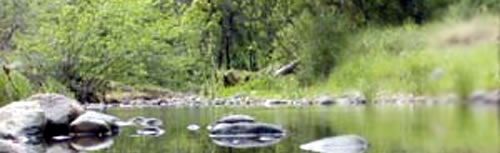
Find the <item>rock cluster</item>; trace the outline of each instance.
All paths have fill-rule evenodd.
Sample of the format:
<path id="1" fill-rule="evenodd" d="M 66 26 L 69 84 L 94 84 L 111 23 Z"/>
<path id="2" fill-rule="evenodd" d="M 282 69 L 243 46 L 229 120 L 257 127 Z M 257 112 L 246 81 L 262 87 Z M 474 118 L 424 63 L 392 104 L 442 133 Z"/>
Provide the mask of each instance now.
<path id="1" fill-rule="evenodd" d="M 286 134 L 284 129 L 277 125 L 265 123 L 256 122 L 254 118 L 250 116 L 246 115 L 231 115 L 222 118 L 218 120 L 213 123 L 207 128 L 209 131 L 209 136 L 216 145 L 224 147 L 237 148 L 250 148 L 263 147 L 273 145 L 279 142 Z"/>
<path id="2" fill-rule="evenodd" d="M 59 138 L 65 137 L 92 136 L 110 136 L 116 133 L 118 127 L 116 123 L 118 119 L 112 116 L 96 112 L 89 111 L 85 111 L 84 107 L 74 100 L 65 96 L 56 94 L 37 94 L 25 100 L 11 103 L 1 108 L 0 109 L 0 152 L 32 152 L 29 150 L 37 150 L 37 145 L 41 143 L 44 138 L 51 138 L 55 136 Z"/>

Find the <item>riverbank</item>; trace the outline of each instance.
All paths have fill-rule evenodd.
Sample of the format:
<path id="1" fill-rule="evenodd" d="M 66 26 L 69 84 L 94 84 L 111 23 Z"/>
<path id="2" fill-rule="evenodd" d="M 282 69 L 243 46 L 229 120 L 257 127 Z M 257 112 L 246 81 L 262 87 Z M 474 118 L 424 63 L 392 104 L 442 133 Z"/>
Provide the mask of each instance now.
<path id="1" fill-rule="evenodd" d="M 240 95 L 223 98 L 208 98 L 190 94 L 185 94 L 167 95 L 159 97 L 149 97 L 144 95 L 137 97 L 122 97 L 122 99 L 114 99 L 112 103 L 86 104 L 84 107 L 91 110 L 102 110 L 119 108 L 122 109 L 148 108 L 163 107 L 279 107 L 297 107 L 320 106 L 363 106 L 367 105 L 374 106 L 426 106 L 449 105 L 461 105 L 478 106 L 495 107 L 500 104 L 500 90 L 478 90 L 465 99 L 461 99 L 458 95 L 450 94 L 435 96 L 419 96 L 411 94 L 388 94 L 380 93 L 373 99 L 368 99 L 360 92 L 353 92 L 345 93 L 339 96 L 319 95 L 313 98 L 279 99 L 252 97 L 245 95 Z"/>

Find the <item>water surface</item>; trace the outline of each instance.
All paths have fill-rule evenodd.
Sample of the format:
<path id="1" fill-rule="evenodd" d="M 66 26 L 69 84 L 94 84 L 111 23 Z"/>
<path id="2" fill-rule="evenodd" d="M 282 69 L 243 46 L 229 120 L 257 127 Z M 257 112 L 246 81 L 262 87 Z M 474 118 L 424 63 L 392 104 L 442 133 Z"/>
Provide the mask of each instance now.
<path id="1" fill-rule="evenodd" d="M 450 106 L 416 107 L 311 107 L 255 108 L 226 108 L 222 107 L 210 108 L 155 108 L 124 110 L 111 110 L 107 112 L 123 119 L 127 119 L 136 116 L 155 117 L 164 121 L 166 134 L 159 137 L 129 137 L 135 128 L 124 128 L 119 136 L 115 138 L 112 147 L 96 152 L 117 153 L 303 153 L 299 146 L 304 143 L 331 136 L 355 134 L 366 138 L 370 144 L 367 153 L 496 153 L 500 152 L 500 138 L 498 114 L 497 109 L 487 108 L 467 108 Z M 287 136 L 275 145 L 261 148 L 238 149 L 216 146 L 209 137 L 205 126 L 218 119 L 229 114 L 245 114 L 253 116 L 259 121 L 282 125 L 287 131 Z M 199 131 L 193 132 L 186 129 L 189 124 L 197 124 L 203 127 Z"/>

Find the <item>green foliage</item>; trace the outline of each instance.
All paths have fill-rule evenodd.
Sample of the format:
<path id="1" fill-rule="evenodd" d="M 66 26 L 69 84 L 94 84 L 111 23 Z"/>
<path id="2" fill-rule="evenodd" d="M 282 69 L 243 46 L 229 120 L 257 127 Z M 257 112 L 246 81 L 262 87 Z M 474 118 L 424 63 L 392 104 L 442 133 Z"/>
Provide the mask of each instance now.
<path id="1" fill-rule="evenodd" d="M 429 41 L 438 36 L 428 34 L 431 21 L 439 21 L 443 18 L 461 19 L 500 10 L 496 0 L 399 0 L 355 0 L 349 1 L 339 0 L 319 1 L 297 0 L 253 1 L 209 0 L 180 1 L 176 0 L 88 0 L 84 1 L 46 0 L 9 0 L 0 2 L 0 50 L 6 46 L 15 50 L 16 56 L 22 56 L 26 65 L 22 72 L 33 82 L 42 86 L 36 86 L 38 91 L 71 92 L 82 101 L 93 101 L 81 95 L 93 95 L 110 89 L 110 82 L 118 82 L 135 86 L 151 86 L 182 90 L 211 92 L 222 91 L 225 96 L 225 89 L 220 90 L 220 72 L 232 69 L 260 73 L 297 59 L 301 61 L 297 75 L 286 79 L 265 77 L 260 77 L 241 87 L 227 89 L 228 93 L 233 93 L 237 90 L 279 90 L 282 83 L 289 83 L 289 88 L 307 88 L 328 79 L 334 87 L 324 88 L 360 88 L 366 93 L 372 93 L 385 88 L 404 90 L 417 93 L 427 93 L 431 87 L 439 92 L 442 88 L 426 76 L 442 64 L 437 60 L 430 60 L 425 57 L 442 55 L 412 53 L 428 49 L 437 50 Z M 455 81 L 464 82 L 471 77 L 466 77 Z"/>
<path id="2" fill-rule="evenodd" d="M 11 72 L 8 76 L 4 71 L 0 71 L 0 105 L 4 105 L 6 103 L 18 100 L 29 97 L 32 93 L 33 94 L 31 85 L 29 81 L 21 74 L 17 72 Z"/>

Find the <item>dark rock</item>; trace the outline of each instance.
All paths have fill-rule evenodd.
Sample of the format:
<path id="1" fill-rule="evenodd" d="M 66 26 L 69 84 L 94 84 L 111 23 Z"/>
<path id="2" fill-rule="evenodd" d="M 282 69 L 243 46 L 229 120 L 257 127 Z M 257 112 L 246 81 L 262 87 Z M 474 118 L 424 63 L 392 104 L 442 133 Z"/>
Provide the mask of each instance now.
<path id="1" fill-rule="evenodd" d="M 118 131 L 119 126 L 116 124 L 119 119 L 113 116 L 101 113 L 90 111 L 88 111 L 82 115 L 70 124 L 71 133 L 78 136 L 82 136 L 82 135 L 86 136 L 93 135 L 91 136 L 106 135 L 112 135 L 117 133 Z"/>
<path id="2" fill-rule="evenodd" d="M 303 144 L 299 147 L 303 150 L 322 153 L 362 153 L 366 151 L 368 147 L 368 142 L 362 137 L 355 135 L 347 135 L 343 136 L 339 136 L 327 138 L 322 139 L 307 143 L 308 144 Z"/>
<path id="3" fill-rule="evenodd" d="M 216 121 L 215 124 L 224 123 L 243 123 L 241 122 L 251 123 L 255 122 L 255 118 L 252 117 L 248 115 L 237 114 L 235 115 L 230 115 L 222 118 Z"/>
<path id="4" fill-rule="evenodd" d="M 321 96 L 316 99 L 316 103 L 323 106 L 328 106 L 336 104 L 335 98 L 334 100 L 332 97 L 328 96 Z"/>
<path id="5" fill-rule="evenodd" d="M 255 137 L 224 137 L 212 138 L 213 143 L 219 146 L 223 147 L 236 148 L 240 149 L 253 148 L 257 148 L 266 147 L 274 145 L 278 143 L 282 140 L 283 136 L 257 136 Z"/>
<path id="6" fill-rule="evenodd" d="M 146 127 L 150 126 L 148 127 L 158 127 L 163 126 L 163 121 L 160 120 L 155 118 L 148 118 L 144 120 L 143 121 L 141 125 Z"/>
<path id="7" fill-rule="evenodd" d="M 224 123 L 228 124 L 239 123 L 253 123 L 255 122 L 255 118 L 252 117 L 247 115 L 237 114 L 235 115 L 230 115 L 222 118 L 218 120 L 211 124 L 212 125 L 207 126 L 207 129 L 210 130 L 215 126 L 218 124 Z"/>
<path id="8" fill-rule="evenodd" d="M 284 100 L 269 100 L 265 101 L 264 105 L 268 107 L 279 106 L 289 105 L 289 102 Z"/>
<path id="9" fill-rule="evenodd" d="M 228 124 L 226 123 L 216 124 L 210 132 L 210 137 L 220 137 L 220 136 L 224 137 L 229 135 L 232 136 L 239 136 L 243 135 L 248 136 L 271 135 L 281 135 L 285 134 L 284 130 L 280 127 L 276 125 L 264 123 L 249 123 L 242 122 L 238 123 Z"/>
<path id="10" fill-rule="evenodd" d="M 274 76 L 281 76 L 290 74 L 294 73 L 296 68 L 299 63 L 299 60 L 295 60 L 290 63 L 282 67 L 274 72 Z"/>

